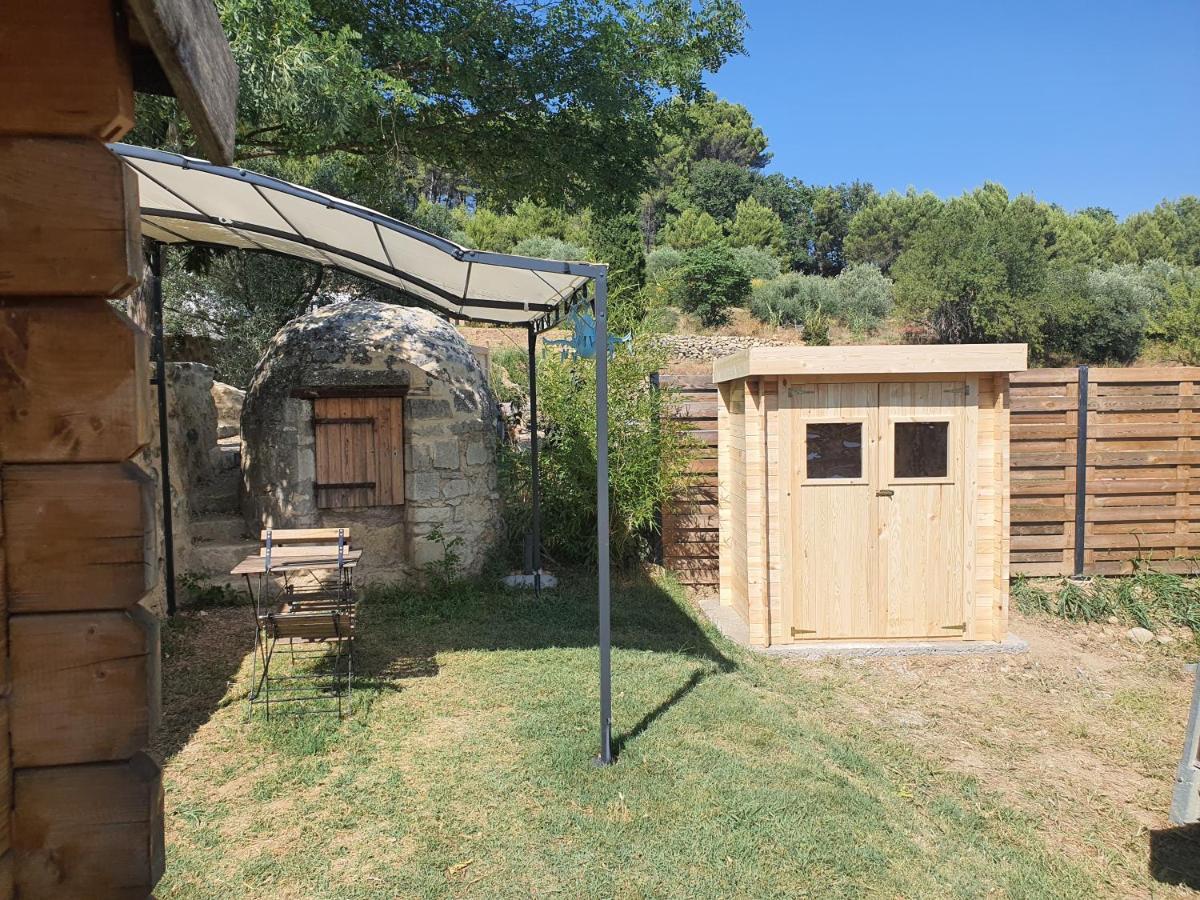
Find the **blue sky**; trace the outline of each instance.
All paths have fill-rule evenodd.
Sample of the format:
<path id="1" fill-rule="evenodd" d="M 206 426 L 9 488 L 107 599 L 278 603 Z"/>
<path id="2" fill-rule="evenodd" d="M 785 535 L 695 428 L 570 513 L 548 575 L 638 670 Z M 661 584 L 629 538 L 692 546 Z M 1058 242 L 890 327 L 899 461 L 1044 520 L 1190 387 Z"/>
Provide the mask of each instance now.
<path id="1" fill-rule="evenodd" d="M 746 56 L 733 59 L 707 83 L 717 94 L 746 106 L 768 136 L 774 157 L 769 168 L 814 184 L 866 179 L 882 190 L 914 187 L 948 197 L 994 179 L 1014 193 L 1028 192 L 1072 210 L 1093 205 L 1109 207 L 1121 217 L 1183 194 L 1200 194 L 1200 0 L 1181 2 L 1080 2 L 1009 0 L 998 2 L 847 2 L 821 5 L 784 0 L 742 0 L 750 21 Z"/>

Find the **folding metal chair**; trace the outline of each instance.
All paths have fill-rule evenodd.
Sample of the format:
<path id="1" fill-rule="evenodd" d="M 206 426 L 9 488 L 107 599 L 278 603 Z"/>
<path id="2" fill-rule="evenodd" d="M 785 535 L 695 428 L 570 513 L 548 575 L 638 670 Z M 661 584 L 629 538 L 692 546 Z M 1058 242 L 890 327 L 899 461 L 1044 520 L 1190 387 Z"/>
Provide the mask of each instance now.
<path id="1" fill-rule="evenodd" d="M 263 530 L 260 550 L 235 567 L 232 574 L 243 574 L 254 606 L 255 642 L 247 714 L 251 718 L 255 704 L 264 704 L 268 720 L 272 703 L 316 702 L 319 707 L 299 710 L 306 713 L 337 712 L 340 719 L 345 708 L 352 708 L 353 660 L 357 613 L 353 574 L 362 553 L 349 544 L 349 530 L 344 528 Z"/>

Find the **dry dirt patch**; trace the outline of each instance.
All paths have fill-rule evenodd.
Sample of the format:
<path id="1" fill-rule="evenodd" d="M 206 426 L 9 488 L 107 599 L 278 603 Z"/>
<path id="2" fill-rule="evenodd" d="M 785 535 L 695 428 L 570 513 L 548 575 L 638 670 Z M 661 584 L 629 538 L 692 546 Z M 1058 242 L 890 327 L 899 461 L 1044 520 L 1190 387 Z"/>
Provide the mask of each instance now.
<path id="1" fill-rule="evenodd" d="M 861 712 L 950 768 L 972 778 L 1042 824 L 1043 836 L 1051 846 L 1085 857 L 1111 879 L 1110 888 L 1125 896 L 1188 894 L 1187 889 L 1159 884 L 1149 877 L 1152 832 L 1168 827 L 1166 816 L 1185 726 L 1193 676 L 1185 671 L 1186 650 L 1135 647 L 1118 627 L 1072 625 L 1051 620 L 1015 616 L 1012 630 L 1030 643 L 1028 654 L 975 657 L 911 657 L 789 664 L 811 668 L 813 677 L 844 677 L 861 689 L 850 692 Z"/>

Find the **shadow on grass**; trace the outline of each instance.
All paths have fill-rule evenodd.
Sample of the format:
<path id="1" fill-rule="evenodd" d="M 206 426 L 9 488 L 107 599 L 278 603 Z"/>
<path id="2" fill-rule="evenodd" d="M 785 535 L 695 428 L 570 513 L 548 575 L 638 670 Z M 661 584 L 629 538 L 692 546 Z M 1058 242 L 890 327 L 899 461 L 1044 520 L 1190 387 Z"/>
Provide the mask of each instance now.
<path id="1" fill-rule="evenodd" d="M 437 654 L 464 650 L 519 651 L 558 648 L 596 648 L 598 644 L 598 611 L 594 578 L 568 576 L 552 591 L 543 591 L 541 598 L 483 580 L 428 589 L 375 586 L 367 589 L 361 605 L 354 666 L 356 706 L 358 695 L 400 691 L 408 680 L 438 676 Z M 228 690 L 252 648 L 253 620 L 251 609 L 246 605 L 185 615 L 166 625 L 164 671 L 164 726 L 155 747 L 168 759 L 179 751 L 222 704 L 244 702 L 247 684 Z M 706 663 L 626 731 L 614 735 L 614 752 L 618 754 L 709 677 L 736 668 L 674 596 L 663 587 L 641 574 L 614 579 L 612 594 L 612 638 L 614 648 L 688 655 Z"/>
<path id="2" fill-rule="evenodd" d="M 253 647 L 253 612 L 247 604 L 199 609 L 182 608 L 176 617 L 162 623 L 162 718 L 153 740 L 153 749 L 166 761 L 178 753 L 225 702 L 232 691 L 236 695 L 238 672 Z"/>
<path id="3" fill-rule="evenodd" d="M 598 609 L 594 579 L 565 576 L 557 589 L 544 591 L 539 598 L 527 591 L 506 589 L 479 582 L 442 586 L 437 591 L 380 587 L 369 590 L 363 609 L 363 643 L 370 662 L 363 674 L 368 680 L 386 677 L 389 672 L 410 670 L 422 675 L 436 675 L 438 652 L 469 650 L 505 651 L 556 648 L 590 648 L 598 646 Z M 616 755 L 710 676 L 736 668 L 668 590 L 641 574 L 615 579 L 612 590 L 612 641 L 614 648 L 689 655 L 710 664 L 692 675 L 630 729 L 613 737 Z"/>
<path id="4" fill-rule="evenodd" d="M 1169 828 L 1152 831 L 1150 838 L 1150 873 L 1154 879 L 1162 883 L 1187 887 L 1193 889 L 1200 890 L 1200 823 L 1173 828 Z"/>

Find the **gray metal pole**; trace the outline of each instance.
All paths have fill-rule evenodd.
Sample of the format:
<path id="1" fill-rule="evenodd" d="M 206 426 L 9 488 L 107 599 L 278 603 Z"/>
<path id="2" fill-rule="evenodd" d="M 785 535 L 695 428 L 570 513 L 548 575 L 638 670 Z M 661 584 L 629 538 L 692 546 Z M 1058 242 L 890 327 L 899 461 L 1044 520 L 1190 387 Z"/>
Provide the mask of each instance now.
<path id="1" fill-rule="evenodd" d="M 165 357 L 165 345 L 162 294 L 162 245 L 155 241 L 150 248 L 151 294 L 154 335 L 153 346 L 155 359 L 160 448 L 160 457 L 165 573 L 165 597 L 168 616 L 173 616 L 176 611 L 173 523 L 171 500 L 169 440 L 169 427 L 167 417 L 167 395 Z"/>
<path id="2" fill-rule="evenodd" d="M 1078 392 L 1075 513 L 1074 522 L 1074 559 L 1073 573 L 1075 578 L 1082 577 L 1085 565 L 1087 477 L 1088 435 L 1089 379 L 1089 367 L 1081 364 L 1078 368 Z"/>
<path id="3" fill-rule="evenodd" d="M 537 398 L 536 332 L 531 325 L 528 331 L 528 367 L 530 410 L 531 484 L 532 528 L 532 565 L 535 596 L 540 597 L 541 573 L 540 531 L 541 527 L 540 506 L 540 476 Z"/>
<path id="4" fill-rule="evenodd" d="M 603 272 L 595 278 L 595 317 L 597 436 L 597 532 L 600 677 L 600 746 L 597 761 L 601 766 L 613 763 L 611 743 L 611 620 L 609 519 L 608 418 L 608 336 L 607 313 L 607 275 Z"/>
<path id="5" fill-rule="evenodd" d="M 1197 665 L 1196 680 L 1185 739 L 1183 756 L 1179 765 L 1170 813 L 1170 821 L 1176 825 L 1184 825 L 1200 821 L 1200 665 Z"/>

